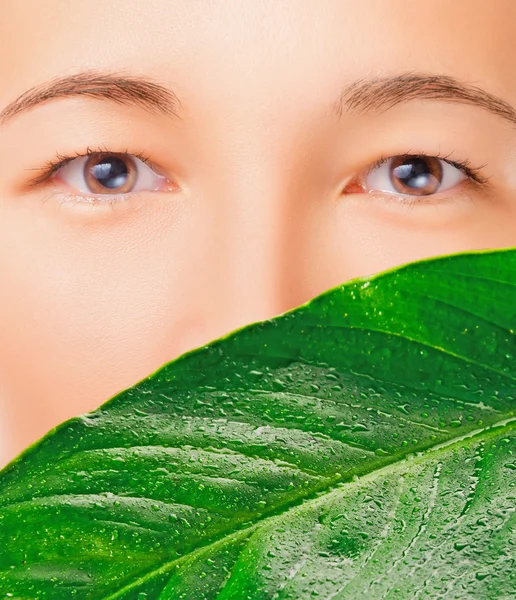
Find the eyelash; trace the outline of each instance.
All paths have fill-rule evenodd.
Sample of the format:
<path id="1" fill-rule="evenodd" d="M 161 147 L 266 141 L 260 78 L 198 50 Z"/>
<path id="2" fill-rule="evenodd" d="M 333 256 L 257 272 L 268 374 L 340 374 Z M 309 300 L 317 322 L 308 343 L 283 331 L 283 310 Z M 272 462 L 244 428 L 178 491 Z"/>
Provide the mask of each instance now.
<path id="1" fill-rule="evenodd" d="M 485 164 L 478 167 L 473 167 L 471 161 L 467 160 L 461 161 L 454 161 L 449 159 L 452 153 L 444 156 L 439 153 L 434 155 L 424 154 L 426 153 L 409 151 L 407 152 L 395 155 L 383 156 L 372 164 L 368 169 L 368 174 L 375 169 L 390 160 L 393 156 L 407 158 L 413 156 L 424 156 L 430 158 L 435 158 L 440 159 L 457 168 L 465 173 L 470 178 L 474 181 L 480 184 L 485 184 L 491 178 L 481 175 L 482 170 L 488 165 Z"/>
<path id="2" fill-rule="evenodd" d="M 34 178 L 29 183 L 30 186 L 36 186 L 44 183 L 57 173 L 60 169 L 73 160 L 95 154 L 116 154 L 129 156 L 137 158 L 145 164 L 150 164 L 150 156 L 142 152 L 129 152 L 129 149 L 119 152 L 115 152 L 109 149 L 105 146 L 101 148 L 97 147 L 92 148 L 88 146 L 84 152 L 77 152 L 72 155 L 62 155 L 57 153 L 55 158 L 44 163 L 42 167 L 37 169 L 41 174 Z"/>

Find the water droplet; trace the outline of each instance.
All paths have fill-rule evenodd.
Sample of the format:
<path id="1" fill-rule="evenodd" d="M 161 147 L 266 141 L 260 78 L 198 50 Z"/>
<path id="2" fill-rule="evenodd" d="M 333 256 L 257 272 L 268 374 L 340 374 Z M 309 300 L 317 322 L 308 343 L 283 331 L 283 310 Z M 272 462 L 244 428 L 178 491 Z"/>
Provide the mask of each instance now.
<path id="1" fill-rule="evenodd" d="M 276 391 L 281 391 L 285 390 L 285 386 L 284 382 L 279 379 L 276 379 L 272 381 L 272 386 L 275 392 Z"/>
<path id="2" fill-rule="evenodd" d="M 464 542 L 455 542 L 454 546 L 455 550 L 460 551 L 467 547 L 468 547 L 469 544 Z"/>
<path id="3" fill-rule="evenodd" d="M 362 423 L 355 423 L 351 429 L 352 432 L 358 432 L 369 431 L 368 427 L 364 424 Z"/>

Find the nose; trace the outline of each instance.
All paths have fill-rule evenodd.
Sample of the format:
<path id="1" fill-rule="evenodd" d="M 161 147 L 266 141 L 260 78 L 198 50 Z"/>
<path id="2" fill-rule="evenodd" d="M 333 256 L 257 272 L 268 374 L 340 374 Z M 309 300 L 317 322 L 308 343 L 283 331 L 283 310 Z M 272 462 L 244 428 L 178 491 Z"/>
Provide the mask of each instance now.
<path id="1" fill-rule="evenodd" d="M 229 106 L 224 98 L 213 106 L 212 111 L 199 122 L 194 133 L 195 144 L 190 142 L 184 146 L 195 148 L 193 155 L 188 155 L 184 178 L 184 189 L 188 189 L 188 235 L 198 241 L 198 248 L 187 250 L 180 260 L 190 274 L 183 279 L 189 286 L 186 296 L 195 298 L 195 306 L 188 309 L 190 320 L 174 328 L 172 339 L 184 339 L 180 347 L 188 349 L 211 341 L 252 323 L 272 318 L 304 303 L 331 286 L 335 273 L 324 263 L 328 253 L 332 216 L 331 203 L 320 200 L 328 196 L 333 174 L 321 161 L 317 145 L 325 141 L 318 131 L 299 134 L 300 115 L 273 103 L 253 103 L 246 92 L 233 97 Z"/>
<path id="2" fill-rule="evenodd" d="M 264 126 L 262 131 L 246 131 L 230 137 L 226 131 L 218 146 L 219 151 L 209 161 L 203 157 L 195 190 L 191 192 L 198 204 L 196 221 L 202 223 L 203 241 L 198 260 L 206 265 L 196 276 L 204 279 L 204 297 L 198 306 L 202 313 L 203 344 L 251 323 L 272 318 L 309 300 L 314 294 L 313 278 L 307 271 L 309 249 L 305 249 L 307 238 L 312 237 L 316 204 L 306 190 L 307 184 L 299 174 L 308 171 L 298 164 L 286 144 L 280 144 L 272 129 L 268 132 Z"/>
<path id="3" fill-rule="evenodd" d="M 272 175 L 262 172 L 253 176 L 248 172 L 243 176 L 233 178 L 230 186 L 221 194 L 217 222 L 213 224 L 212 232 L 215 244 L 215 262 L 217 275 L 212 290 L 214 317 L 217 329 L 223 334 L 251 323 L 271 318 L 303 302 L 301 290 L 291 282 L 296 280 L 292 276 L 296 268 L 292 242 L 296 218 L 291 214 L 288 192 Z"/>

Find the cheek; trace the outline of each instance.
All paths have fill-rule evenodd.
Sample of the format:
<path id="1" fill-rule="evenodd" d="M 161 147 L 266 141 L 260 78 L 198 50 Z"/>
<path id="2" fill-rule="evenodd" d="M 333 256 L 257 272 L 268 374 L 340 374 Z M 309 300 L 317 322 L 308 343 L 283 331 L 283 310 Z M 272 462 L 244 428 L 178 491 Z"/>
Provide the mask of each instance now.
<path id="1" fill-rule="evenodd" d="M 58 421 L 95 408 L 115 393 L 133 384 L 188 348 L 198 323 L 195 317 L 196 305 L 188 300 L 192 293 L 187 275 L 189 257 L 180 254 L 184 235 L 180 230 L 163 232 L 156 221 L 140 219 L 115 227 L 110 223 L 105 226 L 93 225 L 80 227 L 52 219 L 34 218 L 20 212 L 0 220 L 0 288 L 5 291 L 0 297 L 0 322 L 2 326 L 2 343 L 0 347 L 0 378 L 15 398 L 23 399 L 27 406 L 44 403 L 59 414 Z"/>
<path id="2" fill-rule="evenodd" d="M 313 225 L 304 235 L 304 271 L 310 274 L 313 295 L 350 279 L 370 275 L 410 262 L 430 257 L 458 252 L 516 245 L 516 204 L 511 194 L 501 194 L 495 199 L 480 198 L 450 201 L 446 204 L 423 207 L 396 205 L 392 202 L 382 204 L 369 201 L 364 194 L 359 201 L 340 202 L 324 215 L 314 215 L 307 220 Z"/>

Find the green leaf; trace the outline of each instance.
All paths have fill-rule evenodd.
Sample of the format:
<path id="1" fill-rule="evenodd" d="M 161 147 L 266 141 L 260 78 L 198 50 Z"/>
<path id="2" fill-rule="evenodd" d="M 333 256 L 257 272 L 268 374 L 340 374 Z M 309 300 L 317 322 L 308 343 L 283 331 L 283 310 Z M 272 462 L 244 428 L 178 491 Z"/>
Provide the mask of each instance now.
<path id="1" fill-rule="evenodd" d="M 252 325 L 177 359 L 92 413 L 63 423 L 0 473 L 0 597 L 19 599 L 188 600 L 479 598 L 513 599 L 516 582 L 516 385 L 514 361 L 516 354 L 516 250 L 503 250 L 450 256 L 415 263 L 370 278 L 351 281 L 276 319 Z"/>

